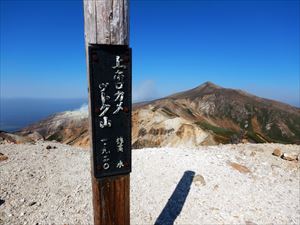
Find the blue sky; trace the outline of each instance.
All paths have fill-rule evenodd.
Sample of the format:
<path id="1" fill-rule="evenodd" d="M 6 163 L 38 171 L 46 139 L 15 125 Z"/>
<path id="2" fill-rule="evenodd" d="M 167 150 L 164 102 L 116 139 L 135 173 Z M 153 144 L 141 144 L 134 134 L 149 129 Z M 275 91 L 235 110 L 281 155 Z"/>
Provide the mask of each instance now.
<path id="1" fill-rule="evenodd" d="M 299 60 L 300 51 L 299 40 L 299 1 L 193 1 L 131 0 L 131 35 L 130 44 L 133 49 L 133 93 L 135 101 L 145 100 L 162 96 L 195 87 L 206 81 L 211 81 L 221 86 L 242 89 L 263 97 L 275 99 L 299 106 L 299 75 L 300 71 Z M 5 1 L 1 0 L 1 69 L 1 88 L 0 92 L 2 98 L 28 97 L 45 98 L 81 98 L 87 96 L 87 87 L 84 45 L 83 16 L 82 1 Z"/>

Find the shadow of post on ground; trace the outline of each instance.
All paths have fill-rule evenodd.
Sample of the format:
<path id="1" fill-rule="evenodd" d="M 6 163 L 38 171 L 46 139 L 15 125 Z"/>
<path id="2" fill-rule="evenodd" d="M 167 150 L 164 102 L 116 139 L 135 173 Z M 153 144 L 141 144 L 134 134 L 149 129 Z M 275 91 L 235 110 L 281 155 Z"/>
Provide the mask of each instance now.
<path id="1" fill-rule="evenodd" d="M 191 185 L 193 181 L 194 175 L 195 177 L 195 172 L 191 171 L 185 171 L 184 174 L 179 182 L 164 208 L 157 219 L 155 223 L 155 225 L 172 225 L 180 213 L 183 207 L 190 190 Z"/>

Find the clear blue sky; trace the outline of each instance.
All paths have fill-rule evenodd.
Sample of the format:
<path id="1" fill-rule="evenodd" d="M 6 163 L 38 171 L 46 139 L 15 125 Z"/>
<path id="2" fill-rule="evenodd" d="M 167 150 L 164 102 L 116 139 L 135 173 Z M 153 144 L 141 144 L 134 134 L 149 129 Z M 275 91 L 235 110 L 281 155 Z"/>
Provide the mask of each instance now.
<path id="1" fill-rule="evenodd" d="M 299 1 L 195 1 L 131 0 L 131 46 L 133 50 L 133 92 L 135 101 L 154 98 L 195 87 L 206 81 L 211 81 L 221 86 L 242 89 L 260 96 L 279 100 L 295 105 L 299 105 L 299 87 L 300 83 L 299 48 Z M 5 1 L 1 0 L 1 97 L 78 98 L 87 96 L 87 87 L 84 45 L 83 16 L 82 1 Z"/>

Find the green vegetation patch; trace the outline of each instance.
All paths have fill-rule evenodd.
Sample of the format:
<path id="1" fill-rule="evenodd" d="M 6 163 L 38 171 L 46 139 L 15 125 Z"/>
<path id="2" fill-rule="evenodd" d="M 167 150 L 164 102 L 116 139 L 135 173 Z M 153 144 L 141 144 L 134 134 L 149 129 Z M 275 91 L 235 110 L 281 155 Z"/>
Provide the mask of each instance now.
<path id="1" fill-rule="evenodd" d="M 163 112 L 170 117 L 177 117 L 178 115 L 172 112 L 167 108 L 166 107 L 162 107 L 161 110 Z"/>
<path id="2" fill-rule="evenodd" d="M 194 117 L 194 115 L 190 109 L 186 108 L 185 107 L 185 111 L 190 115 L 193 117 Z"/>
<path id="3" fill-rule="evenodd" d="M 62 136 L 60 134 L 56 133 L 53 134 L 46 139 L 49 141 L 53 141 L 54 140 L 60 142 L 63 140 Z"/>
<path id="4" fill-rule="evenodd" d="M 256 142 L 257 143 L 266 143 L 266 141 L 254 132 L 252 131 L 248 131 L 247 133 L 247 137 L 252 140 Z"/>
<path id="5" fill-rule="evenodd" d="M 204 122 L 196 122 L 196 124 L 200 127 L 205 130 L 209 130 L 215 133 L 215 134 L 227 137 L 231 137 L 233 134 L 237 134 L 237 132 L 229 129 L 219 127 L 211 125 L 211 124 Z"/>

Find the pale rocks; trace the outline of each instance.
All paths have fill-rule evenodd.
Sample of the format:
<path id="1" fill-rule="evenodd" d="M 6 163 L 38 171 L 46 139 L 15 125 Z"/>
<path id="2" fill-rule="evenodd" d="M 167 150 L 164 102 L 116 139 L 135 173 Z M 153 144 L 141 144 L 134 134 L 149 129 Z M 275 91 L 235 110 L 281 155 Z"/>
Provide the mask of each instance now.
<path id="1" fill-rule="evenodd" d="M 250 221 L 245 221 L 245 224 L 248 225 L 257 225 L 257 224 Z"/>
<path id="2" fill-rule="evenodd" d="M 280 157 L 281 157 L 283 153 L 282 153 L 281 149 L 277 148 L 275 149 L 274 150 L 272 154 L 275 156 Z"/>
<path id="3" fill-rule="evenodd" d="M 8 159 L 9 158 L 5 155 L 1 153 L 0 154 L 0 161 L 4 161 Z"/>
<path id="4" fill-rule="evenodd" d="M 281 158 L 288 161 L 296 161 L 298 160 L 299 162 L 300 154 L 298 155 L 295 153 L 283 153 L 281 149 L 277 148 L 275 149 L 274 150 L 272 154 L 273 154 L 273 155 Z"/>
<path id="5" fill-rule="evenodd" d="M 234 169 L 240 172 L 241 173 L 248 174 L 246 173 L 251 173 L 251 172 L 247 167 L 237 163 L 232 162 L 228 162 L 229 165 Z"/>
<path id="6" fill-rule="evenodd" d="M 282 156 L 283 159 L 290 161 L 294 161 L 298 160 L 299 156 L 297 154 L 293 153 L 284 153 Z"/>
<path id="7" fill-rule="evenodd" d="M 198 174 L 199 175 L 194 176 L 193 181 L 194 182 L 196 186 L 205 186 L 206 184 L 204 177 L 202 175 Z"/>

